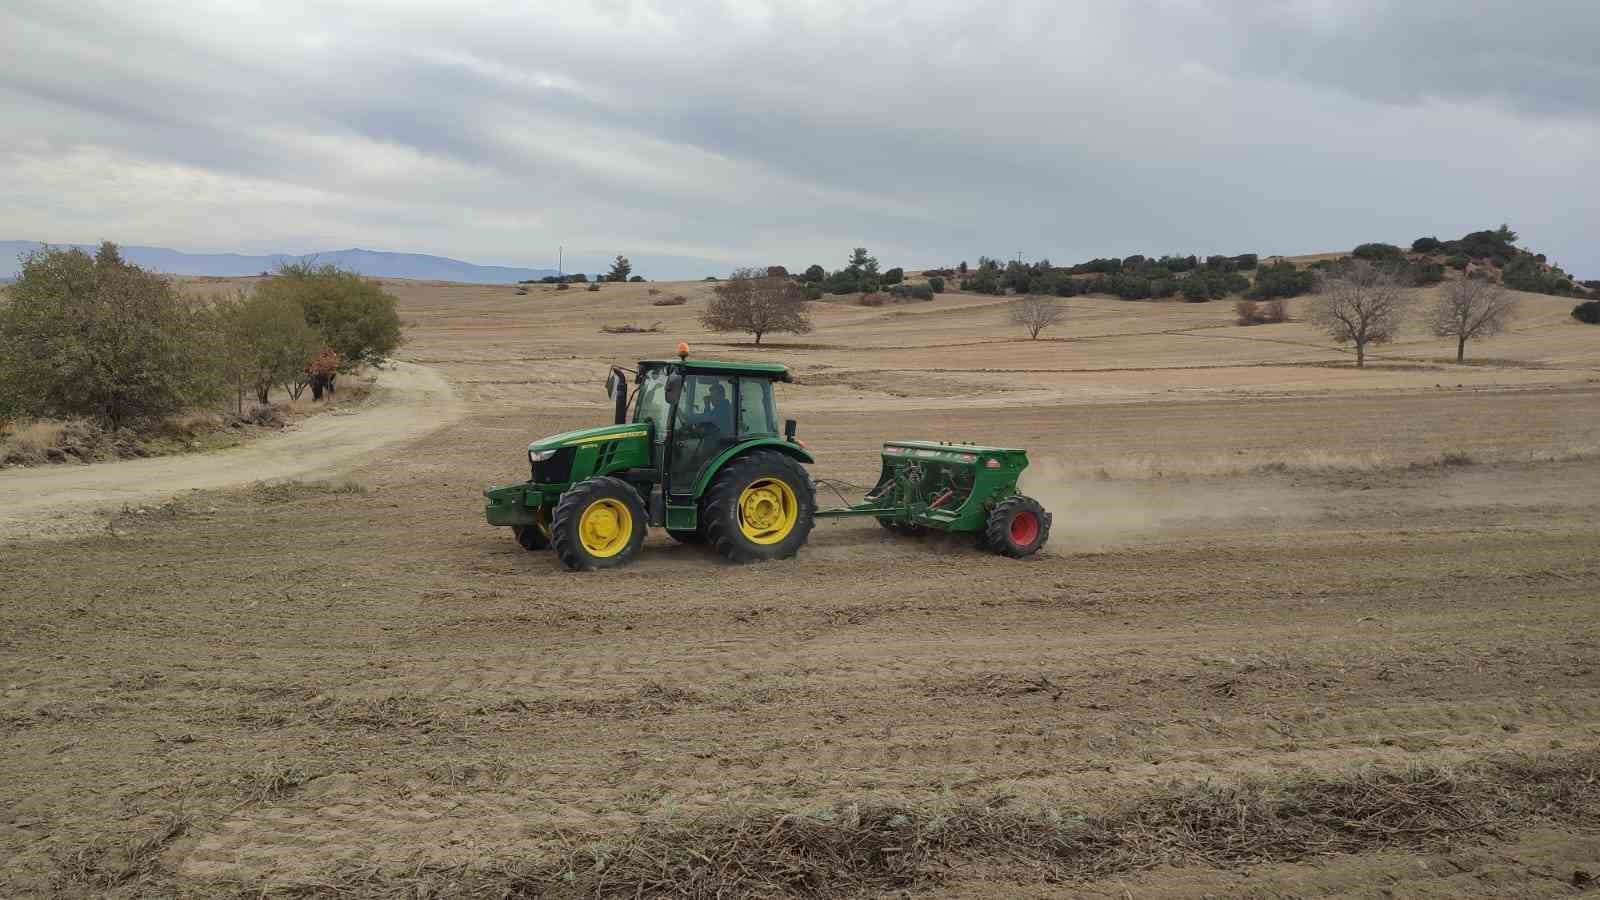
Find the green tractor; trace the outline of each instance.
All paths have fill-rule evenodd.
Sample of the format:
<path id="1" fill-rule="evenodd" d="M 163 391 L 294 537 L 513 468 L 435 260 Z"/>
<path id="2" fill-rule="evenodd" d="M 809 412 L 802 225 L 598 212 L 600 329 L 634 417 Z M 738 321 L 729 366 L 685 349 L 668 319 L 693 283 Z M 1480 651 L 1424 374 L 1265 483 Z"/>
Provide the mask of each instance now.
<path id="1" fill-rule="evenodd" d="M 615 409 L 615 424 L 544 437 L 527 447 L 532 476 L 526 482 L 487 488 L 486 518 L 491 525 L 510 527 L 520 545 L 529 550 L 553 549 L 566 568 L 584 570 L 624 565 L 638 553 L 649 526 L 661 527 L 680 543 L 705 544 L 735 563 L 790 558 L 806 543 L 817 517 L 870 516 L 894 533 L 971 532 L 989 549 L 1013 557 L 1031 556 L 1047 540 L 1052 517 L 1036 501 L 1016 494 L 1017 478 L 1027 465 L 1026 451 L 929 442 L 890 442 L 884 446 L 882 474 L 862 503 L 818 511 L 813 482 L 802 465 L 814 462 L 789 419 L 780 437 L 772 383 L 792 380 L 784 365 L 690 359 L 680 343 L 678 360 L 641 360 L 631 394 L 626 371 L 613 367 L 606 384 Z"/>

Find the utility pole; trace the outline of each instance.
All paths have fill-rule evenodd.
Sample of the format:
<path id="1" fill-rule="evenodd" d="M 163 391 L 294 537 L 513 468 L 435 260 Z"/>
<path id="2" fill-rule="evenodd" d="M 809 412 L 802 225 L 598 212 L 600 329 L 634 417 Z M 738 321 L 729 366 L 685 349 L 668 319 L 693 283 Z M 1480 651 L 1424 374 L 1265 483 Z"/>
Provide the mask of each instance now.
<path id="1" fill-rule="evenodd" d="M 564 281 L 564 246 L 558 245 L 558 281 Z"/>

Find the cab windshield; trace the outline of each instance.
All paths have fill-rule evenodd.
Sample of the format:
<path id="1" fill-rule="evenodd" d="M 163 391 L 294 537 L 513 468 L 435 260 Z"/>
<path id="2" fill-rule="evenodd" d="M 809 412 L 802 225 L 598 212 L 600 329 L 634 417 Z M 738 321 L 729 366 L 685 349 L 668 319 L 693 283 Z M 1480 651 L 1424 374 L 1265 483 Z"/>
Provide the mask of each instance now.
<path id="1" fill-rule="evenodd" d="M 645 370 L 641 373 L 638 384 L 636 405 L 633 422 L 638 423 L 649 423 L 653 429 L 653 440 L 660 441 L 664 439 L 670 411 L 666 396 L 667 373 L 665 367 L 654 367 Z"/>

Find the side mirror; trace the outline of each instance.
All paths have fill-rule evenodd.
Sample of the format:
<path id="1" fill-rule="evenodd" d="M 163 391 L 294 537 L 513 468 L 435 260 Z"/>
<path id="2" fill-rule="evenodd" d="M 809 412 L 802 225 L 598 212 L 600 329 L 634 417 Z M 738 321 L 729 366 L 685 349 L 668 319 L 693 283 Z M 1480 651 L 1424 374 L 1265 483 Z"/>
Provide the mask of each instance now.
<path id="1" fill-rule="evenodd" d="M 625 383 L 619 373 L 614 368 L 609 374 L 606 380 L 606 393 L 609 398 L 614 398 Z"/>
<path id="2" fill-rule="evenodd" d="M 790 418 L 785 421 L 784 435 L 786 440 L 794 443 L 796 436 L 797 424 L 797 420 Z"/>
<path id="3" fill-rule="evenodd" d="M 669 376 L 665 386 L 665 397 L 669 405 L 677 405 L 681 394 L 683 383 L 683 379 L 681 374 L 674 374 Z"/>

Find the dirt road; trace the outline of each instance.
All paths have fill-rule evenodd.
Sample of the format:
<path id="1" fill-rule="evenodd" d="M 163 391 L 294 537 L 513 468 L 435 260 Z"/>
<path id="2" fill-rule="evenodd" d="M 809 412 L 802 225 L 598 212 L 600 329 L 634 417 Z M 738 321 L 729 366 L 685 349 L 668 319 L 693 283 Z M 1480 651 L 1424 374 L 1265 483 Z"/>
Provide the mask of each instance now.
<path id="1" fill-rule="evenodd" d="M 105 529 L 104 510 L 157 502 L 181 492 L 218 489 L 257 481 L 310 477 L 324 480 L 363 463 L 374 450 L 418 437 L 454 421 L 463 412 L 456 391 L 438 371 L 411 363 L 397 362 L 379 371 L 374 390 L 362 406 L 308 419 L 285 431 L 234 449 L 215 453 L 79 466 L 56 466 L 0 472 L 0 540 L 77 535 Z"/>

